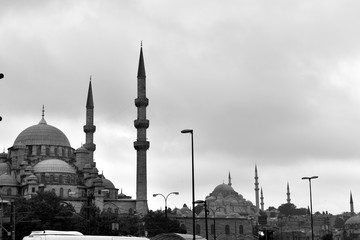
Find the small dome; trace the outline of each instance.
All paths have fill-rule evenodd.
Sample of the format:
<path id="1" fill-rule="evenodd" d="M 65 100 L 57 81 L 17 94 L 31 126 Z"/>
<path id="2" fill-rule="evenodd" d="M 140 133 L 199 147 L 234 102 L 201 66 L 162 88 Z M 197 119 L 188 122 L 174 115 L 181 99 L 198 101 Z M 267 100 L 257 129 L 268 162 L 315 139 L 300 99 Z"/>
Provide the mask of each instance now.
<path id="1" fill-rule="evenodd" d="M 49 160 L 44 160 L 40 162 L 34 166 L 34 172 L 37 173 L 48 173 L 52 172 L 61 173 L 68 173 L 75 174 L 76 172 L 74 168 L 64 161 L 57 159 L 47 159 Z"/>
<path id="2" fill-rule="evenodd" d="M 8 174 L 4 174 L 0 176 L 0 185 L 2 186 L 6 185 L 7 186 L 17 186 L 18 184 L 18 183 L 15 178 L 14 176 Z"/>
<path id="3" fill-rule="evenodd" d="M 13 146 L 32 145 L 49 145 L 58 146 L 71 147 L 69 142 L 67 138 L 64 133 L 55 127 L 48 125 L 43 118 L 39 123 L 39 124 L 31 126 L 22 131 L 18 136 L 14 142 Z"/>
<path id="4" fill-rule="evenodd" d="M 345 222 L 345 225 L 349 225 L 348 226 L 352 225 L 356 225 L 360 224 L 360 215 L 356 215 L 351 217 Z"/>
<path id="5" fill-rule="evenodd" d="M 89 153 L 89 152 L 82 144 L 82 146 L 77 149 L 76 148 L 76 153 Z"/>
<path id="6" fill-rule="evenodd" d="M 109 180 L 104 178 L 102 180 L 104 188 L 109 189 L 114 189 L 115 188 L 114 184 Z"/>
<path id="7" fill-rule="evenodd" d="M 27 176 L 27 181 L 30 182 L 37 182 L 38 180 L 36 176 L 32 174 L 32 176 L 31 174 L 28 178 Z"/>

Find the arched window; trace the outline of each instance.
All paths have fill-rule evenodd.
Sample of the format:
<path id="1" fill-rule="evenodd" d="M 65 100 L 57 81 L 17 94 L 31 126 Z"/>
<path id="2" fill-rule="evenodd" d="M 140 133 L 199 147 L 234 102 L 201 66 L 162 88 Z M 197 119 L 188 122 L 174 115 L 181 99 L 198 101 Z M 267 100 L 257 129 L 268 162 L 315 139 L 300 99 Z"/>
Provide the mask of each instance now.
<path id="1" fill-rule="evenodd" d="M 53 187 L 52 192 L 56 194 L 56 192 L 54 188 Z"/>
<path id="2" fill-rule="evenodd" d="M 111 206 L 110 208 L 109 206 L 107 210 L 110 214 L 112 211 Z"/>
<path id="3" fill-rule="evenodd" d="M 244 230 L 243 225 L 240 225 L 239 228 L 239 234 L 244 234 Z"/>
<path id="4" fill-rule="evenodd" d="M 215 229 L 214 224 L 211 224 L 211 234 L 214 235 L 215 233 Z"/>
<path id="5" fill-rule="evenodd" d="M 230 234 L 230 229 L 229 225 L 225 225 L 225 234 L 228 235 Z"/>
<path id="6" fill-rule="evenodd" d="M 68 193 L 67 193 L 69 198 L 70 196 L 71 198 L 71 193 L 70 195 L 71 191 L 71 189 L 68 189 Z"/>
<path id="7" fill-rule="evenodd" d="M 45 182 L 45 174 L 43 174 L 45 173 L 41 174 L 41 178 L 40 182 L 44 184 Z"/>
<path id="8" fill-rule="evenodd" d="M 63 197 L 64 189 L 62 188 L 60 188 L 60 197 Z"/>
<path id="9" fill-rule="evenodd" d="M 115 210 L 115 214 L 119 214 L 119 209 L 117 207 Z"/>
<path id="10" fill-rule="evenodd" d="M 11 195 L 11 189 L 9 187 L 7 190 L 7 195 Z"/>
<path id="11" fill-rule="evenodd" d="M 53 183 L 54 181 L 54 175 L 50 175 L 50 183 Z"/>
<path id="12" fill-rule="evenodd" d="M 201 229 L 199 224 L 197 224 L 196 227 L 196 234 L 199 235 L 200 235 Z"/>
<path id="13" fill-rule="evenodd" d="M 63 176 L 61 175 L 59 175 L 59 184 L 62 184 L 63 182 Z"/>
<path id="14" fill-rule="evenodd" d="M 181 229 L 186 231 L 186 228 L 185 224 L 181 224 L 180 227 Z"/>

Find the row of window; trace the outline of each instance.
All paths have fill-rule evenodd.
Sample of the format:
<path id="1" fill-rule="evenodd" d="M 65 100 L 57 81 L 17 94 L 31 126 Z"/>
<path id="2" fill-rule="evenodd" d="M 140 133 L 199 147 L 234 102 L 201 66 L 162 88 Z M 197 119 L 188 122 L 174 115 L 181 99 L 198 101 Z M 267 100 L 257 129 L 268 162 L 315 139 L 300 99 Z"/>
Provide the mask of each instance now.
<path id="1" fill-rule="evenodd" d="M 57 156 L 61 157 L 63 156 L 68 157 L 72 155 L 72 150 L 67 148 L 51 146 L 29 146 L 28 149 L 28 156 L 34 155 L 37 156 L 43 155 L 50 156 Z"/>
<path id="2" fill-rule="evenodd" d="M 47 184 L 51 184 L 55 183 L 62 184 L 76 184 L 76 176 L 74 175 L 48 175 L 42 174 L 40 178 L 40 183 Z"/>
<path id="3" fill-rule="evenodd" d="M 229 225 L 225 225 L 225 233 L 226 235 L 230 235 L 230 227 Z M 199 224 L 197 224 L 196 227 L 196 234 L 199 235 L 201 234 L 201 228 Z M 238 233 L 240 234 L 244 234 L 244 230 L 243 225 L 239 225 Z M 215 235 L 215 229 L 214 224 L 211 224 L 211 234 Z"/>

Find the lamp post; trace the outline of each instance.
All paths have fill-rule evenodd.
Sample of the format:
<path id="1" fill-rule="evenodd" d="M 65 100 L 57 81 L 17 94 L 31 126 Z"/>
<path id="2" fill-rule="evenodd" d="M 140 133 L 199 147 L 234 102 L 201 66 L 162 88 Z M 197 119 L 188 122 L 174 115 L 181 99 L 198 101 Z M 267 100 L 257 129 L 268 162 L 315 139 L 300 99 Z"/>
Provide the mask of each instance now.
<path id="1" fill-rule="evenodd" d="M 162 196 L 164 198 L 165 202 L 165 217 L 167 220 L 167 198 L 172 194 L 177 195 L 180 193 L 178 192 L 171 192 L 165 197 L 163 194 L 159 193 L 153 194 L 153 197 L 160 196 Z"/>
<path id="2" fill-rule="evenodd" d="M 194 209 L 195 203 L 195 195 L 194 178 L 194 151 L 193 134 L 193 130 L 191 129 L 185 129 L 180 132 L 182 133 L 190 133 L 191 135 L 191 142 L 192 160 L 192 203 L 193 223 L 193 240 L 195 240 L 195 207 Z"/>
<path id="3" fill-rule="evenodd" d="M 309 180 L 310 197 L 310 210 L 311 224 L 312 240 L 314 240 L 313 222 L 312 206 L 312 197 L 311 184 L 311 180 L 314 179 L 318 178 L 318 176 L 313 176 L 311 177 L 302 177 L 303 180 Z"/>
<path id="4" fill-rule="evenodd" d="M 0 73 L 0 78 L 1 80 L 4 76 L 4 74 L 2 73 Z M 0 115 L 0 120 L 1 122 L 2 118 Z M 0 239 L 2 239 L 2 235 L 0 235 L 1 236 Z M 2 233 L 2 227 L 1 229 L 1 233 L 0 234 Z"/>
<path id="5" fill-rule="evenodd" d="M 206 235 L 206 239 L 208 240 L 208 227 L 207 216 L 208 212 L 207 205 L 206 201 L 200 200 L 195 201 L 196 204 L 204 204 L 205 210 L 205 223 Z"/>

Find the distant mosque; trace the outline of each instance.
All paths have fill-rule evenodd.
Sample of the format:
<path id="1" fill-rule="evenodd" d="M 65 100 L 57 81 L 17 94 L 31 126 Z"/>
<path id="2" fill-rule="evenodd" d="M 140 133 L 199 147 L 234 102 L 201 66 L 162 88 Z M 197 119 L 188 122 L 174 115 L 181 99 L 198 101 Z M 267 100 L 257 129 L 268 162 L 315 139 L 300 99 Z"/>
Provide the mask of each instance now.
<path id="1" fill-rule="evenodd" d="M 119 213 L 135 213 L 144 214 L 148 213 L 147 194 L 147 188 L 146 155 L 149 145 L 146 134 L 146 130 L 149 126 L 149 122 L 146 118 L 146 109 L 148 102 L 146 95 L 146 79 L 142 47 L 141 45 L 137 77 L 138 93 L 135 104 L 138 110 L 134 125 L 137 130 L 137 139 L 134 143 L 134 147 L 137 152 L 136 195 L 135 200 L 119 191 L 110 180 L 105 178 L 104 174 L 99 174 L 94 158 L 96 147 L 94 140 L 94 134 L 96 130 L 94 123 L 94 104 L 91 81 L 90 79 L 86 104 L 86 124 L 83 129 L 86 141 L 82 146 L 77 149 L 72 148 L 68 139 L 64 133 L 56 127 L 49 125 L 45 119 L 45 112 L 43 107 L 42 117 L 38 124 L 28 127 L 19 134 L 15 140 L 12 147 L 8 148 L 8 152 L 0 153 L 0 194 L 3 199 L 10 200 L 19 197 L 29 198 L 38 192 L 51 191 L 73 205 L 76 211 L 80 211 L 81 206 L 90 198 L 98 208 Z"/>

